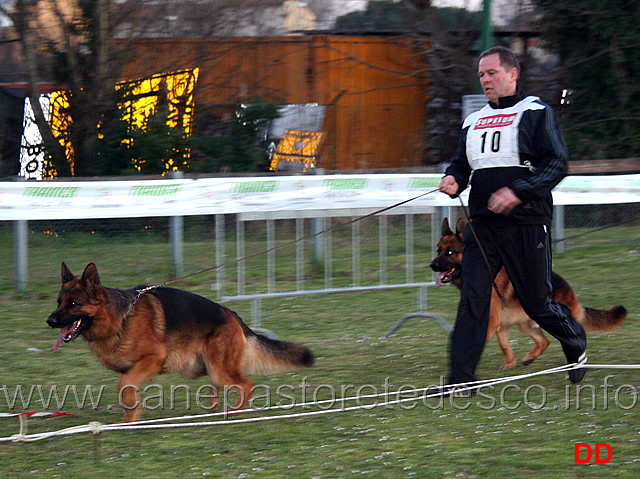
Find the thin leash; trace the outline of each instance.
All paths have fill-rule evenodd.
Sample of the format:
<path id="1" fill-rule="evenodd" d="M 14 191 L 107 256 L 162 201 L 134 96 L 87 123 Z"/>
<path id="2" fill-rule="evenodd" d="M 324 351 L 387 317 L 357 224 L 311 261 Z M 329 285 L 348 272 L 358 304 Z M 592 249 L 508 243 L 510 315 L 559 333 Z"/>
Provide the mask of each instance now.
<path id="1" fill-rule="evenodd" d="M 636 217 L 609 225 L 604 226 L 590 230 L 570 236 L 558 239 L 552 241 L 552 243 L 557 243 L 577 238 L 584 236 L 588 234 L 604 230 L 610 228 L 626 224 L 629 224 L 640 220 L 640 216 L 636 216 Z"/>
<path id="2" fill-rule="evenodd" d="M 458 196 L 465 217 L 476 242 L 483 257 L 484 262 L 490 276 L 492 275 L 491 268 L 487 256 L 477 235 L 466 206 L 464 204 L 460 196 Z M 581 233 L 552 241 L 552 243 L 557 243 L 580 237 L 585 235 L 617 226 L 632 223 L 640 220 L 640 216 L 609 225 L 597 228 Z M 503 304 L 506 304 L 506 300 L 500 291 L 494 279 L 492 281 L 492 285 Z"/>
<path id="3" fill-rule="evenodd" d="M 238 259 L 230 263 L 224 263 L 211 267 L 200 270 L 190 274 L 137 290 L 136 296 L 127 311 L 127 315 L 142 295 L 151 290 L 163 287 L 172 284 L 183 281 L 192 277 L 217 270 L 224 267 L 229 266 L 254 257 L 264 255 L 276 250 L 291 246 L 299 242 L 308 240 L 332 231 L 380 214 L 439 191 L 439 188 L 437 188 L 370 213 L 335 225 L 319 232 L 311 234 L 305 236 L 265 250 L 260 251 Z M 487 256 L 477 235 L 466 207 L 462 201 L 461 197 L 458 196 L 462 208 L 468 224 L 479 247 L 489 274 L 491 277 L 491 269 Z M 585 235 L 591 232 L 599 231 L 617 225 L 610 225 L 587 232 L 556 240 L 555 242 L 563 241 Z M 505 305 L 506 300 L 500 291 L 494 279 L 492 285 L 498 296 Z M 637 217 L 617 224 L 630 223 L 639 220 L 640 217 Z"/>
<path id="4" fill-rule="evenodd" d="M 482 255 L 483 259 L 489 275 L 492 279 L 492 286 L 501 300 L 504 306 L 506 304 L 506 300 L 502 294 L 496 282 L 495 281 L 495 277 L 492 272 L 490 264 L 488 258 L 476 232 L 469 214 L 466 207 L 463 202 L 461 197 L 458 196 L 460 203 L 467 221 L 467 224 L 471 231 Z"/>
<path id="5" fill-rule="evenodd" d="M 245 256 L 229 263 L 224 263 L 197 271 L 193 273 L 168 281 L 136 290 L 137 294 L 133 301 L 128 308 L 127 315 L 129 314 L 134 306 L 142 295 L 151 290 L 159 288 L 188 279 L 195 276 L 217 270 L 226 266 L 229 266 L 251 258 L 269 253 L 273 251 L 291 246 L 299 242 L 306 241 L 334 230 L 366 219 L 383 213 L 390 210 L 401 206 L 410 202 L 439 191 L 439 189 L 434 189 L 411 198 L 377 210 L 371 213 L 351 219 L 351 220 L 337 224 L 319 232 L 307 235 L 303 237 Z"/>

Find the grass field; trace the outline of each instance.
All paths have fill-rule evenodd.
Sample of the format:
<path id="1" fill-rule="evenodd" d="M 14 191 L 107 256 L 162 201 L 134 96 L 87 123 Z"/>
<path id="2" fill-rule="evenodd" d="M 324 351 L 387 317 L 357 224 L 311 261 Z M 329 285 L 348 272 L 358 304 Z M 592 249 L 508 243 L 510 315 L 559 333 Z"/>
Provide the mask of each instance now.
<path id="1" fill-rule="evenodd" d="M 538 478 L 637 477 L 640 470 L 640 370 L 592 368 L 579 388 L 567 382 L 564 373 L 536 376 L 497 386 L 482 397 L 439 402 L 435 399 L 374 407 L 371 398 L 344 406 L 360 405 L 357 410 L 260 422 L 141 431 L 111 431 L 95 436 L 88 432 L 29 443 L 0 442 L 0 477 L 129 478 L 189 477 L 254 478 L 432 477 L 437 478 L 533 477 Z M 81 339 L 50 354 L 57 335 L 44 322 L 54 308 L 62 259 L 79 275 L 88 261 L 97 262 L 104 285 L 118 287 L 161 282 L 170 276 L 165 242 L 73 237 L 57 240 L 35 237 L 30 242 L 30 281 L 27 293 L 13 293 L 11 283 L 13 267 L 10 253 L 0 259 L 0 386 L 0 412 L 61 410 L 74 414 L 70 417 L 30 419 L 28 434 L 99 422 L 107 425 L 122 420 L 117 393 L 117 375 L 101 366 Z M 415 310 L 415 291 L 393 291 L 263 300 L 263 325 L 281 337 L 308 345 L 318 358 L 313 369 L 256 377 L 257 407 L 373 394 L 438 384 L 447 369 L 447 333 L 431 319 L 412 319 L 389 339 L 379 339 L 398 318 Z M 627 321 L 618 331 L 589 335 L 589 357 L 592 364 L 640 364 L 640 280 L 640 228 L 628 226 L 598 232 L 573 240 L 562 255 L 554 257 L 554 268 L 572 284 L 584 305 L 604 309 L 620 303 L 630 311 Z M 207 381 L 190 381 L 175 375 L 159 376 L 143 394 L 146 406 L 141 419 L 183 416 L 208 412 L 198 404 L 198 391 Z M 530 373 L 562 365 L 565 357 L 554 339 L 546 353 L 531 365 L 506 372 L 498 370 L 503 361 L 495 339 L 488 344 L 477 374 L 484 379 Z M 429 289 L 427 309 L 453 323 L 458 296 L 453 288 Z M 574 443 L 609 443 L 613 454 L 608 463 L 574 463 Z M 196 271 L 211 264 L 212 244 L 195 242 L 186 244 L 185 271 Z M 210 274 L 175 285 L 214 299 Z M 232 417 L 238 419 L 319 411 L 319 407 L 303 407 L 282 411 L 265 411 Z M 520 358 L 534 345 L 514 328 L 511 341 Z M 18 418 L 0 418 L 0 438 L 19 433 Z M 252 309 L 249 302 L 228 305 L 248 320 Z M 424 250 L 418 258 L 424 275 L 432 251 Z M 12 250 L 10 235 L 0 236 L 0 245 L 6 253 Z M 85 391 L 93 391 L 95 404 L 79 404 Z M 61 404 L 50 394 L 56 388 Z"/>

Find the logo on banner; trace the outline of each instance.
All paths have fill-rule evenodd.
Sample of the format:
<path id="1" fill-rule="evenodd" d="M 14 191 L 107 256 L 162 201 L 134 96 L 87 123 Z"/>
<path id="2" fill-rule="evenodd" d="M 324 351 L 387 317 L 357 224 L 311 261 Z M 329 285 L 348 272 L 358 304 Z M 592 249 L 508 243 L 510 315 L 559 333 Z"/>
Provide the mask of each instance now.
<path id="1" fill-rule="evenodd" d="M 512 125 L 516 118 L 517 112 L 512 114 L 501 114 L 482 118 L 478 119 L 475 125 L 474 129 L 498 128 L 502 127 L 506 127 Z"/>
<path id="2" fill-rule="evenodd" d="M 179 193 L 180 189 L 180 185 L 144 185 L 140 186 L 132 186 L 129 191 L 129 196 L 144 197 L 171 196 L 175 196 Z"/>
<path id="3" fill-rule="evenodd" d="M 427 177 L 411 177 L 408 184 L 409 189 L 418 189 L 437 188 L 440 182 L 441 178 L 439 177 L 435 178 Z"/>
<path id="4" fill-rule="evenodd" d="M 27 187 L 23 192 L 24 197 L 37 198 L 60 198 L 64 199 L 76 197 L 80 187 Z"/>
<path id="5" fill-rule="evenodd" d="M 269 180 L 271 181 L 260 181 L 238 182 L 234 183 L 231 189 L 231 193 L 238 194 L 267 193 L 272 193 L 276 191 L 278 187 L 278 183 L 275 181 Z"/>
<path id="6" fill-rule="evenodd" d="M 368 183 L 367 179 L 361 178 L 357 178 L 353 179 L 327 179 L 323 181 L 323 185 L 326 190 L 361 190 L 366 188 Z"/>

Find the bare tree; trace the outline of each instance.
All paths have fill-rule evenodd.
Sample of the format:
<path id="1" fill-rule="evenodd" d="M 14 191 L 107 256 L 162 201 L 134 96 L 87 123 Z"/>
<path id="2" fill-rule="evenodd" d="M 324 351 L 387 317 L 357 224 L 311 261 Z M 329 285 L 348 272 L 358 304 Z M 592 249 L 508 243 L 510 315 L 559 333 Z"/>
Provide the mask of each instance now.
<path id="1" fill-rule="evenodd" d="M 41 93 L 40 86 L 42 82 L 41 71 L 39 67 L 36 51 L 36 45 L 37 41 L 34 37 L 32 28 L 30 24 L 30 17 L 29 10 L 24 0 L 17 0 L 14 10 L 7 10 L 4 4 L 0 5 L 0 10 L 5 16 L 11 20 L 22 44 L 29 85 L 29 97 L 37 124 L 41 132 L 45 144 L 52 160 L 56 163 L 60 163 L 63 168 L 63 173 L 68 173 L 67 163 L 64 159 L 64 150 L 55 138 L 49 127 L 40 103 L 40 97 Z"/>
<path id="2" fill-rule="evenodd" d="M 436 12 L 430 0 L 402 0 L 402 4 L 407 8 L 408 18 L 414 18 L 413 22 L 429 33 L 427 43 L 422 36 L 418 37 L 420 48 L 429 66 L 430 86 L 430 96 L 427 108 L 427 119 L 425 135 L 427 146 L 428 162 L 448 161 L 453 154 L 457 145 L 462 111 L 461 102 L 463 95 L 476 92 L 477 78 L 472 44 L 477 40 L 479 34 L 477 30 L 461 28 L 452 30 Z M 415 26 L 414 31 L 419 30 Z"/>
<path id="3" fill-rule="evenodd" d="M 117 107 L 123 90 L 114 88 L 133 59 L 129 57 L 131 42 L 141 38 L 195 37 L 202 38 L 215 36 L 263 34 L 282 35 L 284 22 L 282 1 L 268 0 L 257 2 L 250 0 L 171 0 L 164 2 L 137 0 L 17 0 L 11 9 L 0 2 L 0 11 L 11 20 L 22 47 L 30 89 L 29 94 L 36 122 L 42 135 L 49 168 L 62 176 L 86 176 L 101 172 L 100 137 L 106 135 L 108 125 L 117 123 L 121 115 Z M 52 131 L 39 104 L 40 86 L 43 82 L 54 83 L 65 87 L 67 101 L 63 103 L 61 113 L 70 120 L 63 130 Z M 167 58 L 166 72 L 176 68 L 177 58 Z M 142 67 L 136 71 L 159 73 Z"/>
<path id="4" fill-rule="evenodd" d="M 96 148 L 99 124 L 117 109 L 115 98 L 114 87 L 126 57 L 126 47 L 116 50 L 113 35 L 114 22 L 113 13 L 115 8 L 113 0 L 86 0 L 75 3 L 61 0 L 42 0 L 36 3 L 18 0 L 12 10 L 0 5 L 0 11 L 11 20 L 22 46 L 29 86 L 29 95 L 36 123 L 42 136 L 50 167 L 62 176 L 89 174 L 96 160 Z M 71 120 L 66 129 L 55 135 L 46 119 L 39 102 L 41 91 L 40 86 L 44 81 L 64 85 L 68 100 L 62 112 Z M 73 149 L 65 149 L 65 144 L 73 145 Z"/>

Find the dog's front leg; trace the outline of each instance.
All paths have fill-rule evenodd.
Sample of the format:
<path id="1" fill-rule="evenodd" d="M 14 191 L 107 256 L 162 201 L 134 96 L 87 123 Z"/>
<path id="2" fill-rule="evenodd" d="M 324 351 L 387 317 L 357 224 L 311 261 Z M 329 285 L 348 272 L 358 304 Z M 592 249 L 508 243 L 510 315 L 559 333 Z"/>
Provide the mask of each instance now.
<path id="1" fill-rule="evenodd" d="M 121 375 L 119 387 L 119 401 L 122 408 L 125 409 L 125 417 L 123 422 L 134 422 L 139 418 L 140 402 L 140 389 L 141 385 L 150 380 L 159 373 L 164 360 L 158 356 L 152 355 L 147 355 L 140 360 L 129 370 Z"/>

